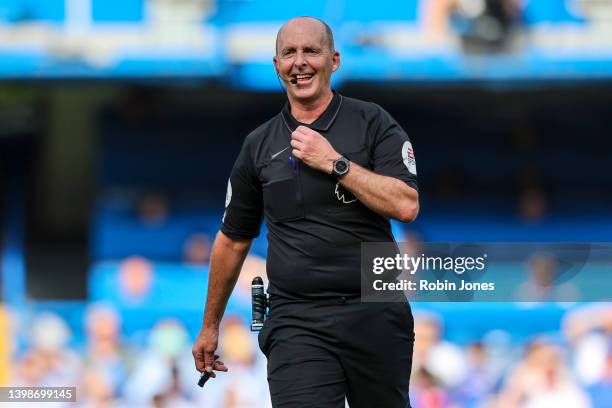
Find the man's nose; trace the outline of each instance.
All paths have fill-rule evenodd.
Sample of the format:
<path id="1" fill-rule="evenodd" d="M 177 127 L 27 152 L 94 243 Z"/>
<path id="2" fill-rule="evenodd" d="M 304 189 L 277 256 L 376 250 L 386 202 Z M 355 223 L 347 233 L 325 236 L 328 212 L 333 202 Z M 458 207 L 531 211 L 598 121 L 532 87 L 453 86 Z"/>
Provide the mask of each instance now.
<path id="1" fill-rule="evenodd" d="M 304 53 L 301 51 L 297 51 L 296 54 L 295 63 L 294 61 L 295 66 L 305 66 L 306 64 L 306 59 Z"/>

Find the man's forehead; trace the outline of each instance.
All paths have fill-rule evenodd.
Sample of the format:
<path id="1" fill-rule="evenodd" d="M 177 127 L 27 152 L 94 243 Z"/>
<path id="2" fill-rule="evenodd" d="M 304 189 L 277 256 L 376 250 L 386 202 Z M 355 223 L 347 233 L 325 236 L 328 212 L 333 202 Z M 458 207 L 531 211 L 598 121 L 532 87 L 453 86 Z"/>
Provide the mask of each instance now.
<path id="1" fill-rule="evenodd" d="M 283 25 L 279 31 L 278 36 L 279 45 L 283 44 L 283 46 L 304 44 L 317 45 L 322 45 L 325 41 L 325 29 L 322 23 L 316 19 L 308 18 L 297 18 L 289 21 Z"/>

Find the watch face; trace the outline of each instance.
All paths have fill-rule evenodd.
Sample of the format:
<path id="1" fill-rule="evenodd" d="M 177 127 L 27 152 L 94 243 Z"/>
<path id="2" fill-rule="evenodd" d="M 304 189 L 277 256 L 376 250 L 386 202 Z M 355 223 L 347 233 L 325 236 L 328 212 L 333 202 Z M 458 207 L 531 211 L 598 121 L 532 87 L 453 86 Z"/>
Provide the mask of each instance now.
<path id="1" fill-rule="evenodd" d="M 337 161 L 335 164 L 335 169 L 337 173 L 342 174 L 347 171 L 348 166 L 346 162 L 342 161 Z"/>

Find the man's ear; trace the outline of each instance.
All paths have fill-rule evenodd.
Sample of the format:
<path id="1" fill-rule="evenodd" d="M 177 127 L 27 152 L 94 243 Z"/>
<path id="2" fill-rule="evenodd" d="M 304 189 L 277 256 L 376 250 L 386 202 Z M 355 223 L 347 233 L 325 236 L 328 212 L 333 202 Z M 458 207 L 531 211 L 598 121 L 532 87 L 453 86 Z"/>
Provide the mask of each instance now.
<path id="1" fill-rule="evenodd" d="M 280 75 L 278 65 L 278 60 L 276 56 L 273 56 L 273 63 L 277 76 L 279 76 Z"/>
<path id="2" fill-rule="evenodd" d="M 335 72 L 340 66 L 340 54 L 338 51 L 334 51 L 334 53 L 332 56 L 332 72 Z"/>

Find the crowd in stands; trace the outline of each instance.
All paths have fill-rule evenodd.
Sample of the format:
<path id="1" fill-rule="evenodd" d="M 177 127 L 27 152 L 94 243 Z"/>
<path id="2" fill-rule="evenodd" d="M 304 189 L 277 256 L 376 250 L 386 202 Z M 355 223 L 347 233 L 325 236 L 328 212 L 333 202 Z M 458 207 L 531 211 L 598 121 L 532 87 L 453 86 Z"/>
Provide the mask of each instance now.
<path id="1" fill-rule="evenodd" d="M 204 389 L 195 386 L 198 378 L 191 355 L 192 335 L 187 328 L 188 324 L 173 317 L 161 317 L 148 330 L 128 335 L 123 328 L 123 316 L 112 302 L 91 302 L 86 305 L 82 326 L 85 333 L 80 343 L 71 340 L 77 333 L 57 314 L 46 312 L 36 315 L 30 325 L 20 327 L 16 315 L 12 320 L 13 358 L 8 386 L 58 386 L 77 385 L 77 403 L 54 403 L 49 406 L 106 407 L 168 407 L 179 408 L 198 407 L 225 408 L 270 407 L 265 358 L 258 348 L 256 335 L 250 332 L 245 313 L 228 312 L 221 329 L 219 353 L 230 370 L 207 383 Z M 415 340 L 411 390 L 413 408 L 604 408 L 612 399 L 612 305 L 601 303 L 577 305 L 567 310 L 556 333 L 536 333 L 528 339 L 518 342 L 512 340 L 511 334 L 496 328 L 495 322 L 488 322 L 490 331 L 481 337 L 462 342 L 455 340 L 445 332 L 445 322 L 435 308 L 415 306 Z M 263 260 L 255 257 L 249 260 L 236 290 L 238 303 L 249 303 L 249 281 L 263 270 Z M 142 296 L 147 290 L 145 274 L 123 288 L 128 296 Z M 147 271 L 146 259 L 129 259 L 123 265 L 130 270 Z M 476 311 L 464 319 L 480 319 Z"/>

